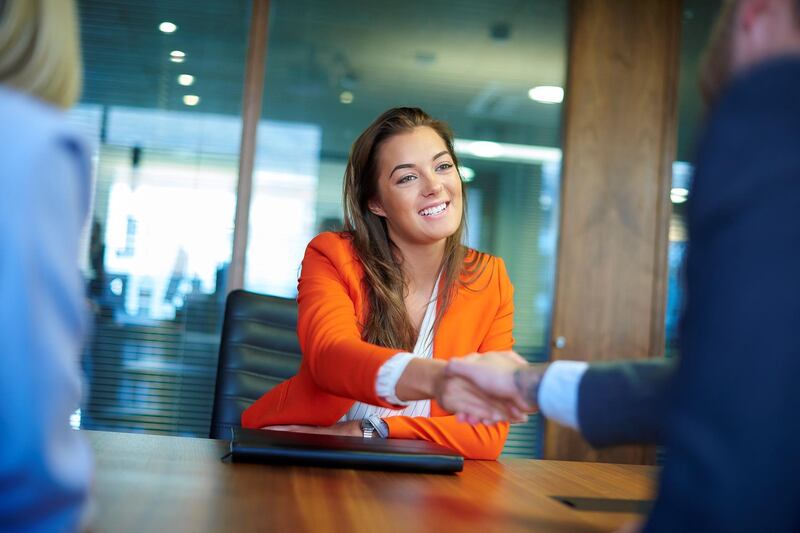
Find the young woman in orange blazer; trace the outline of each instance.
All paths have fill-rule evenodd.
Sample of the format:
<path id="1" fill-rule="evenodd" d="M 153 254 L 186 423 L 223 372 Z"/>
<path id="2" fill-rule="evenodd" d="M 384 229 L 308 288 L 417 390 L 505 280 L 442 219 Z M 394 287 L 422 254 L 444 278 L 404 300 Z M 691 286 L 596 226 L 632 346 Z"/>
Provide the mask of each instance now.
<path id="1" fill-rule="evenodd" d="M 446 361 L 450 358 L 492 351 L 511 351 L 513 344 L 513 289 L 502 260 L 467 248 L 462 243 L 465 221 L 465 196 L 449 127 L 416 108 L 394 108 L 377 118 L 354 143 L 346 169 L 344 188 L 345 232 L 319 234 L 307 247 L 298 284 L 298 336 L 304 355 L 299 374 L 270 390 L 242 414 L 243 427 L 377 437 L 427 440 L 450 447 L 470 459 L 497 459 L 504 445 L 509 425 L 492 421 L 510 417 L 505 405 L 495 404 L 466 381 L 450 378 L 447 387 L 460 387 L 463 395 L 473 398 L 476 406 L 488 406 L 486 423 L 467 425 L 429 399 L 443 386 Z"/>

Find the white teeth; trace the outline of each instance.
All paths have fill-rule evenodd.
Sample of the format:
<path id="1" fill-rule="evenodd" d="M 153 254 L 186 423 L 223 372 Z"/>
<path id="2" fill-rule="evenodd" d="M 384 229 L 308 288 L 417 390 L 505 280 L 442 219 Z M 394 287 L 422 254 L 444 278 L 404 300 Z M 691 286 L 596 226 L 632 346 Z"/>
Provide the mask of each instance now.
<path id="1" fill-rule="evenodd" d="M 423 216 L 430 216 L 438 214 L 442 212 L 446 209 L 447 205 L 445 202 L 440 205 L 422 210 L 420 213 Z"/>

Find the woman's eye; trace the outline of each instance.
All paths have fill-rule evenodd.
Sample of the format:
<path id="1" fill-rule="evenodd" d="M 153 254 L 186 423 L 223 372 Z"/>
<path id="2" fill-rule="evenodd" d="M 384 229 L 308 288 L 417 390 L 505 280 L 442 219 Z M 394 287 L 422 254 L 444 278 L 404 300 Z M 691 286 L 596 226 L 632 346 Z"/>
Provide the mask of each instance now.
<path id="1" fill-rule="evenodd" d="M 443 163 L 438 166 L 437 166 L 436 170 L 439 171 L 448 170 L 454 166 L 452 163 L 446 162 L 448 163 Z"/>
<path id="2" fill-rule="evenodd" d="M 410 181 L 417 178 L 413 175 L 407 175 L 405 176 L 404 176 L 398 180 L 397 184 L 402 184 Z"/>

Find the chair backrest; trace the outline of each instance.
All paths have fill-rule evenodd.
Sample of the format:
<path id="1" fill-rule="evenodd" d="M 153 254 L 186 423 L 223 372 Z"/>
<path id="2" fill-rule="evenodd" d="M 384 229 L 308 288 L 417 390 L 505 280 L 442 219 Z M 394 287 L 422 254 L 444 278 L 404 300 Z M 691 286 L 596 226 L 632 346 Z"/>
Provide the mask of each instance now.
<path id="1" fill-rule="evenodd" d="M 297 318 L 297 306 L 295 300 L 263 295 L 241 290 L 231 291 L 227 298 L 219 355 L 217 377 L 210 431 L 210 438 L 230 439 L 230 426 L 240 426 L 241 413 L 268 390 L 284 380 L 296 374 L 300 366 L 301 354 L 296 332 Z"/>

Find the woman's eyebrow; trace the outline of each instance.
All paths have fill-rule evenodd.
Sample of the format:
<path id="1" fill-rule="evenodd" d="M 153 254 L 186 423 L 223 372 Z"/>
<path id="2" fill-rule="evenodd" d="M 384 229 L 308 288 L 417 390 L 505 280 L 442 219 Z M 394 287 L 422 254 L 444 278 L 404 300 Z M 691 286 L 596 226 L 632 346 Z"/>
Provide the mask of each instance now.
<path id="1" fill-rule="evenodd" d="M 403 163 L 405 164 L 400 164 L 394 167 L 391 172 L 389 176 L 393 175 L 395 171 L 399 169 L 408 168 L 412 168 L 416 165 L 409 163 Z M 432 159 L 434 161 L 439 158 L 450 153 L 447 149 L 436 154 Z"/>
<path id="2" fill-rule="evenodd" d="M 405 164 L 400 164 L 394 167 L 390 173 L 390 178 L 393 173 L 399 169 L 406 168 L 412 168 L 416 165 L 414 165 L 410 163 L 403 163 Z"/>

